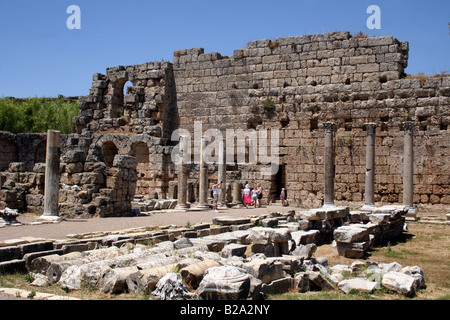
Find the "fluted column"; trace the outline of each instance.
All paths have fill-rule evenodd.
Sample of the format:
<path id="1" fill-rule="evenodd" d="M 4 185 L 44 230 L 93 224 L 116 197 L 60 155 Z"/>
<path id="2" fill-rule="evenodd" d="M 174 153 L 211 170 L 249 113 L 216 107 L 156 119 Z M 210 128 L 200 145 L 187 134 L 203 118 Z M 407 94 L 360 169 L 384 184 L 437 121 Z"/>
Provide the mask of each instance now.
<path id="1" fill-rule="evenodd" d="M 218 207 L 221 208 L 226 208 L 226 196 L 227 192 L 226 169 L 226 140 L 227 139 L 223 138 L 219 141 L 219 152 L 218 175 L 218 181 L 222 181 L 221 187 L 219 190 L 219 196 Z"/>
<path id="2" fill-rule="evenodd" d="M 365 124 L 367 136 L 366 141 L 366 160 L 365 183 L 365 205 L 360 209 L 365 210 L 372 210 L 375 208 L 374 195 L 374 184 L 375 174 L 374 176 L 375 168 L 375 147 L 376 123 L 367 123 Z"/>
<path id="3" fill-rule="evenodd" d="M 334 140 L 334 133 L 336 124 L 331 122 L 323 123 L 324 131 L 324 202 L 323 206 L 325 207 L 334 206 L 334 189 L 335 167 Z"/>
<path id="4" fill-rule="evenodd" d="M 207 138 L 206 137 L 202 137 L 201 145 L 200 164 L 199 190 L 199 202 L 197 207 L 202 209 L 206 209 L 209 208 L 208 201 L 208 167 L 205 158 L 204 152 L 207 146 L 208 142 Z"/>
<path id="5" fill-rule="evenodd" d="M 410 121 L 402 122 L 404 133 L 404 156 L 403 163 L 404 161 L 403 176 L 403 205 L 408 206 L 409 210 L 409 213 L 416 213 L 413 203 L 413 190 L 414 186 L 413 182 L 414 174 L 414 163 L 413 140 L 413 134 L 414 122 Z"/>

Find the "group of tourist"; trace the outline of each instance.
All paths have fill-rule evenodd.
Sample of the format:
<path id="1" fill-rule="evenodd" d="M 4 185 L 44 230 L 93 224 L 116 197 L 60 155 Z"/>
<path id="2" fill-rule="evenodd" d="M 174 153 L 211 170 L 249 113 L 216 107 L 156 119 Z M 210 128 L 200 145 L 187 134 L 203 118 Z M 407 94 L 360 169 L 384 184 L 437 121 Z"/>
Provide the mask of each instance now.
<path id="1" fill-rule="evenodd" d="M 259 184 L 252 189 L 251 189 L 249 184 L 246 184 L 242 195 L 244 204 L 248 209 L 249 205 L 254 205 L 255 209 L 257 206 L 261 208 L 261 201 L 263 196 L 261 184 Z"/>
<path id="2" fill-rule="evenodd" d="M 259 182 L 256 187 L 251 188 L 247 182 L 242 194 L 243 202 L 247 210 L 251 204 L 254 208 L 261 207 L 261 202 L 263 195 L 263 190 L 261 185 Z M 221 187 L 222 181 L 217 181 L 212 185 L 213 195 L 213 209 L 212 207 L 214 213 L 218 213 L 217 206 L 219 195 L 219 190 Z M 282 207 L 288 205 L 285 188 L 281 188 L 280 199 L 282 203 Z"/>

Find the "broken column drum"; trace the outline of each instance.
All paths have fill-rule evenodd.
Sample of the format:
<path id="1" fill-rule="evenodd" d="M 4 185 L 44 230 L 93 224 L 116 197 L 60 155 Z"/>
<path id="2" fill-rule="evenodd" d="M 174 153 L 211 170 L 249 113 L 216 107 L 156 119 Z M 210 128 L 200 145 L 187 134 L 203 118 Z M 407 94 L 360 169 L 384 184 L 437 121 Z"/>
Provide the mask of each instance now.
<path id="1" fill-rule="evenodd" d="M 188 179 L 187 172 L 187 155 L 189 154 L 187 149 L 188 147 L 188 140 L 187 142 L 188 137 L 180 136 L 179 141 L 179 152 L 178 175 L 178 200 L 177 209 L 188 209 L 187 200 L 187 177 Z"/>
<path id="2" fill-rule="evenodd" d="M 234 181 L 232 185 L 232 202 L 235 204 L 242 204 L 241 195 L 241 189 L 240 184 L 238 181 Z"/>
<path id="3" fill-rule="evenodd" d="M 61 146 L 60 131 L 48 130 L 47 135 L 46 160 L 45 177 L 44 206 L 44 212 L 41 218 L 47 220 L 60 220 L 58 209 L 59 183 L 60 155 L 60 144 Z"/>
<path id="4" fill-rule="evenodd" d="M 208 168 L 207 164 L 205 160 L 205 150 L 207 146 L 208 142 L 206 137 L 202 137 L 201 146 L 200 163 L 200 167 L 199 190 L 199 202 L 197 207 L 200 208 L 209 208 L 208 201 L 207 203 L 208 197 Z"/>
<path id="5" fill-rule="evenodd" d="M 375 208 L 374 197 L 374 185 L 375 173 L 374 175 L 375 167 L 375 145 L 376 123 L 366 123 L 365 125 L 367 134 L 366 147 L 366 160 L 365 183 L 365 205 L 360 209 L 365 210 L 372 210 Z"/>
<path id="6" fill-rule="evenodd" d="M 332 122 L 328 122 L 323 124 L 324 130 L 324 191 L 324 207 L 334 206 L 334 189 L 335 167 L 334 141 L 334 132 L 336 124 Z"/>
<path id="7" fill-rule="evenodd" d="M 413 190 L 414 186 L 413 182 L 414 174 L 414 162 L 413 139 L 413 131 L 414 123 L 411 121 L 407 121 L 402 123 L 403 128 L 404 132 L 404 155 L 403 162 L 404 160 L 403 177 L 403 204 L 409 208 L 407 212 L 415 214 L 416 210 L 413 205 Z"/>

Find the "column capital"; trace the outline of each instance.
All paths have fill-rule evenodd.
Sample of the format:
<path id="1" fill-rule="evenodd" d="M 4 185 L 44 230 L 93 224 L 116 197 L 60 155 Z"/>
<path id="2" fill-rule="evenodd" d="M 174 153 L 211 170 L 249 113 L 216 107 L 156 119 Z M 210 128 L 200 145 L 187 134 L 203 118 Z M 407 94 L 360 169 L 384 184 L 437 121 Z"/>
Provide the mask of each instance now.
<path id="1" fill-rule="evenodd" d="M 404 121 L 406 122 L 402 122 L 402 127 L 405 132 L 410 132 L 410 134 L 413 130 L 414 126 L 414 122 L 412 121 Z"/>
<path id="2" fill-rule="evenodd" d="M 323 127 L 326 133 L 331 133 L 335 130 L 336 124 L 337 123 L 331 122 L 325 122 L 324 124 L 323 122 Z"/>
<path id="3" fill-rule="evenodd" d="M 367 134 L 374 134 L 376 130 L 377 124 L 375 123 L 366 123 L 364 124 L 366 129 Z"/>

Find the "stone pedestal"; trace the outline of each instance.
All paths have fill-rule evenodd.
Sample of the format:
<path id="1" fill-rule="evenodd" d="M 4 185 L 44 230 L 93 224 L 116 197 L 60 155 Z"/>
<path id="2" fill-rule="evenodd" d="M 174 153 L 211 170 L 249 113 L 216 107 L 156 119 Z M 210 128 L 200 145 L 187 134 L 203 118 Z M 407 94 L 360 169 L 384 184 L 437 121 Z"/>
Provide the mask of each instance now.
<path id="1" fill-rule="evenodd" d="M 329 207 L 334 206 L 334 188 L 335 166 L 334 141 L 334 133 L 336 125 L 337 124 L 330 122 L 323 124 L 324 130 L 324 193 L 324 202 L 323 207 Z"/>
<path id="2" fill-rule="evenodd" d="M 374 176 L 375 166 L 375 143 L 376 123 L 367 123 L 365 124 L 367 136 L 366 145 L 366 160 L 365 183 L 365 203 L 361 210 L 366 210 L 371 211 L 375 209 L 374 194 L 374 182 L 375 174 Z"/>
<path id="3" fill-rule="evenodd" d="M 201 148 L 200 161 L 199 194 L 199 202 L 197 206 L 197 208 L 204 209 L 209 209 L 208 200 L 208 167 L 205 160 L 205 156 L 204 153 L 208 142 L 206 137 L 202 137 Z"/>
<path id="4" fill-rule="evenodd" d="M 60 220 L 58 207 L 59 201 L 58 202 L 59 194 L 59 181 L 60 159 L 60 131 L 48 130 L 47 133 L 46 161 L 45 176 L 44 205 L 44 212 L 40 219 L 45 220 Z"/>
<path id="5" fill-rule="evenodd" d="M 410 213 L 416 213 L 413 203 L 413 190 L 414 186 L 413 182 L 414 174 L 414 163 L 413 140 L 413 131 L 414 123 L 411 121 L 407 121 L 402 123 L 403 128 L 404 132 L 404 155 L 403 182 L 403 204 L 409 208 L 408 211 Z"/>
<path id="6" fill-rule="evenodd" d="M 178 175 L 178 201 L 176 209 L 181 210 L 188 210 L 189 207 L 187 203 L 187 181 L 188 177 L 187 170 L 187 165 L 185 157 L 187 150 L 188 143 L 187 142 L 188 137 L 184 136 L 180 136 L 179 141 L 179 152 Z"/>

